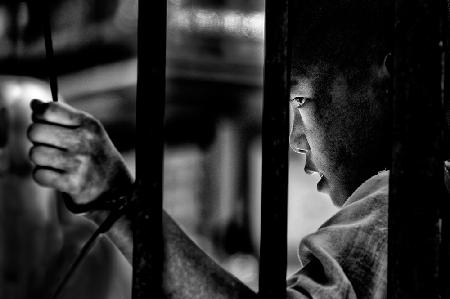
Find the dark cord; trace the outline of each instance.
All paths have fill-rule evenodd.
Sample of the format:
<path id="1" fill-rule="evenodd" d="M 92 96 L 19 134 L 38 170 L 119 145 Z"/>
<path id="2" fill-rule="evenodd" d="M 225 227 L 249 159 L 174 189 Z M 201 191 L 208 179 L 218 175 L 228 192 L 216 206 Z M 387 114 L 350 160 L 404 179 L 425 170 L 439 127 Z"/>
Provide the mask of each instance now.
<path id="1" fill-rule="evenodd" d="M 43 20 L 43 27 L 45 43 L 46 58 L 48 70 L 48 75 L 50 83 L 50 87 L 53 101 L 58 103 L 58 87 L 56 75 L 56 69 L 54 61 L 54 55 L 52 38 L 51 29 L 50 17 L 49 6 L 48 1 L 44 1 L 46 6 L 43 11 L 44 11 L 44 15 L 42 16 Z"/>
<path id="2" fill-rule="evenodd" d="M 107 232 L 114 224 L 119 218 L 132 208 L 136 200 L 136 193 L 134 188 L 131 193 L 117 198 L 116 202 L 117 204 L 116 208 L 110 212 L 107 218 L 106 218 L 92 235 L 82 248 L 79 254 L 58 286 L 52 298 L 52 299 L 56 299 L 61 293 L 74 273 L 86 256 L 89 253 L 100 234 Z"/>
<path id="3" fill-rule="evenodd" d="M 84 245 L 75 260 L 70 267 L 63 279 L 59 284 L 52 298 L 53 299 L 57 299 L 75 272 L 92 248 L 100 234 L 107 232 L 112 226 L 123 214 L 127 205 L 125 204 L 122 209 L 120 208 L 115 211 L 111 211 L 108 216 L 97 229 L 92 235 L 89 239 Z"/>
<path id="4" fill-rule="evenodd" d="M 98 237 L 101 233 L 101 228 L 103 224 L 99 227 L 97 229 L 92 235 L 82 248 L 80 252 L 71 266 L 61 282 L 59 284 L 53 296 L 52 295 L 52 299 L 54 299 L 58 298 L 62 291 L 65 287 L 70 279 L 73 275 L 75 271 L 88 253 L 89 253 Z M 111 214 L 109 214 L 108 218 L 112 216 L 112 212 Z M 107 221 L 105 220 L 104 224 Z"/>

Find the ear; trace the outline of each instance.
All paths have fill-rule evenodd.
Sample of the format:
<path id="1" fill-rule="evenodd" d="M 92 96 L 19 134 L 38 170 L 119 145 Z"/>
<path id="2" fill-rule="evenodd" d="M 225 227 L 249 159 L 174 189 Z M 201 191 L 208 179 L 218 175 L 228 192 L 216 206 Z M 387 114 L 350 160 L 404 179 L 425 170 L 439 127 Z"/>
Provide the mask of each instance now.
<path id="1" fill-rule="evenodd" d="M 392 54 L 390 52 L 386 54 L 383 60 L 383 63 L 381 67 L 381 73 L 382 77 L 385 77 L 390 78 L 392 74 L 393 68 Z"/>
<path id="2" fill-rule="evenodd" d="M 375 73 L 375 79 L 380 92 L 384 93 L 384 98 L 389 99 L 392 89 L 392 72 L 393 68 L 392 55 L 391 53 L 387 53 L 384 57 L 382 61 L 378 61 L 376 65 L 374 65 Z"/>

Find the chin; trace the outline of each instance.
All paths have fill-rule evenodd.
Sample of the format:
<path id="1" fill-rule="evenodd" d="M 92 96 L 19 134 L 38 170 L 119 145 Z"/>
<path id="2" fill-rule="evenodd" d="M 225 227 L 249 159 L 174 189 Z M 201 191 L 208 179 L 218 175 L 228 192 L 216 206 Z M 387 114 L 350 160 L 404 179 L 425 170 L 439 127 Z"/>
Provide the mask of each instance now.
<path id="1" fill-rule="evenodd" d="M 317 190 L 321 193 L 327 194 L 330 197 L 333 204 L 334 205 L 339 208 L 343 206 L 347 199 L 347 196 L 342 196 L 342 192 L 340 192 L 334 188 L 331 187 L 328 181 L 324 178 L 318 182 L 317 186 Z"/>
<path id="2" fill-rule="evenodd" d="M 329 183 L 328 185 L 328 180 L 323 176 L 322 175 L 320 179 L 317 183 L 317 191 L 323 193 L 329 194 L 330 192 Z"/>

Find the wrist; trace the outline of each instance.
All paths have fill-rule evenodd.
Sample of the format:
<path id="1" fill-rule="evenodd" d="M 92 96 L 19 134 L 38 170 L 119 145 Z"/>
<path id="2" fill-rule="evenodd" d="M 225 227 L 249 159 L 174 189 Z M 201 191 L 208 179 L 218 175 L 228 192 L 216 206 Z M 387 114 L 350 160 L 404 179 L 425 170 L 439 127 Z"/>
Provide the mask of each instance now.
<path id="1" fill-rule="evenodd" d="M 109 211 L 103 210 L 92 210 L 85 213 L 84 216 L 85 217 L 91 221 L 98 225 L 101 225 L 109 215 Z"/>
<path id="2" fill-rule="evenodd" d="M 129 219 L 130 215 L 134 213 L 134 207 L 136 199 L 136 193 L 135 184 L 129 186 L 129 189 L 119 193 L 112 194 L 108 192 L 102 195 L 101 197 L 97 199 L 99 205 L 95 208 L 91 209 L 85 213 L 85 217 L 97 224 L 103 232 L 108 231 L 113 224 L 120 218 L 125 215 Z"/>

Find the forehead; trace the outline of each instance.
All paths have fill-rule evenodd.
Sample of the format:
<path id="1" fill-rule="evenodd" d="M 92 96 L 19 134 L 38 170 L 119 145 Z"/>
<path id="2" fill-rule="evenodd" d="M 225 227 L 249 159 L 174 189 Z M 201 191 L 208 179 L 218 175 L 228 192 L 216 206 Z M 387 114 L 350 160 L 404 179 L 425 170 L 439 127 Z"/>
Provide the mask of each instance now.
<path id="1" fill-rule="evenodd" d="M 306 76 L 291 76 L 290 87 L 290 92 L 291 96 L 312 97 L 314 96 L 314 91 L 313 87 L 312 80 Z"/>
<path id="2" fill-rule="evenodd" d="M 308 65 L 305 63 L 302 64 L 298 63 L 291 66 L 291 81 L 290 88 L 291 94 L 295 93 L 299 96 L 314 96 L 314 90 L 326 84 L 333 77 L 330 66 L 326 64 L 312 64 Z"/>

